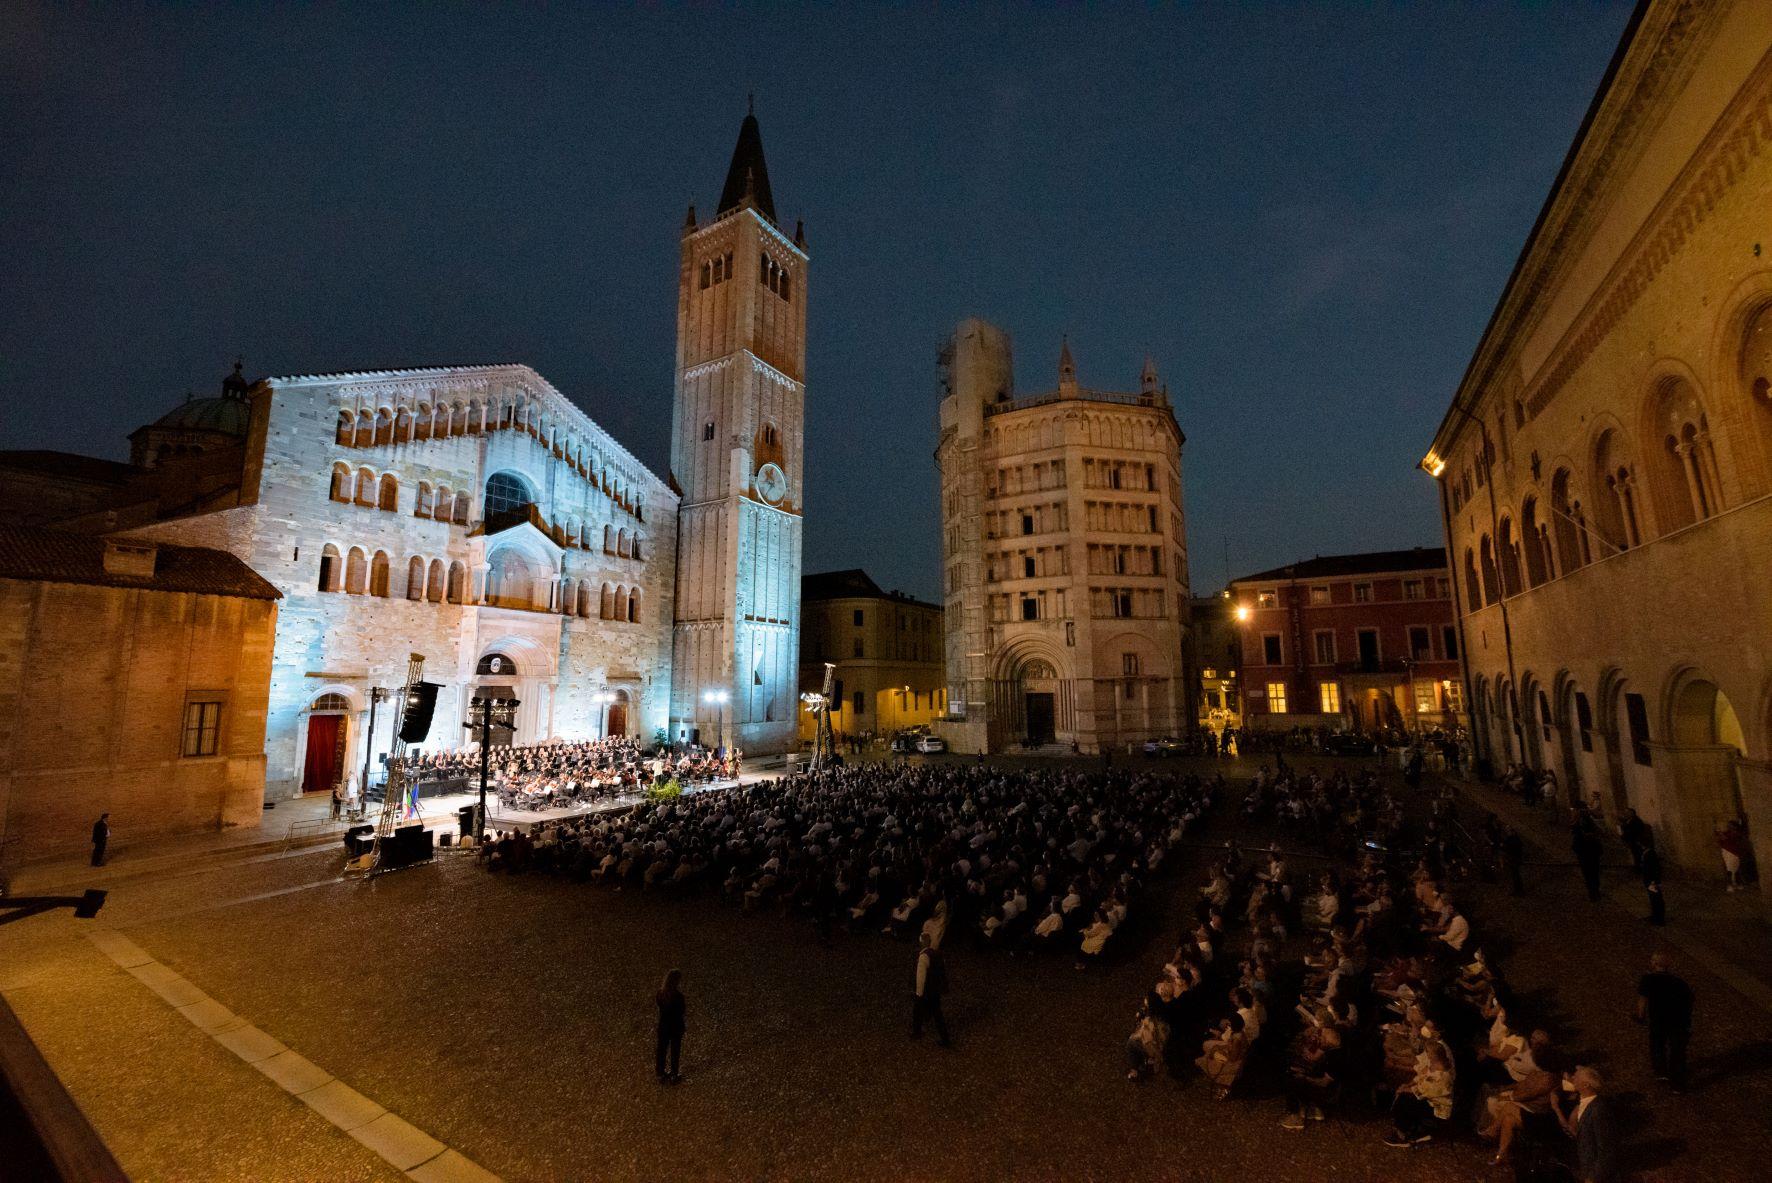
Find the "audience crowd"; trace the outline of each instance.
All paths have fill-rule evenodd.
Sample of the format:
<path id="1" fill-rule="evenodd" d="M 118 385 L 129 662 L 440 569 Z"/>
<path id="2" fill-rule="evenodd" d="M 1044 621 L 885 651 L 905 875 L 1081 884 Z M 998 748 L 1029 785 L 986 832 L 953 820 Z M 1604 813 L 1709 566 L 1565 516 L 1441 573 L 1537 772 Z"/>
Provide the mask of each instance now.
<path id="1" fill-rule="evenodd" d="M 1174 846 L 1223 791 L 1223 781 L 1133 771 L 1011 770 L 993 765 L 864 764 L 713 793 L 646 803 L 620 815 L 580 817 L 542 827 L 534 834 L 501 835 L 481 851 L 493 869 L 536 870 L 612 886 L 637 885 L 646 890 L 716 892 L 749 912 L 768 905 L 811 917 L 824 937 L 835 923 L 907 936 L 927 930 L 936 946 L 961 931 L 983 946 L 1069 949 L 1080 966 L 1101 956 Z"/>

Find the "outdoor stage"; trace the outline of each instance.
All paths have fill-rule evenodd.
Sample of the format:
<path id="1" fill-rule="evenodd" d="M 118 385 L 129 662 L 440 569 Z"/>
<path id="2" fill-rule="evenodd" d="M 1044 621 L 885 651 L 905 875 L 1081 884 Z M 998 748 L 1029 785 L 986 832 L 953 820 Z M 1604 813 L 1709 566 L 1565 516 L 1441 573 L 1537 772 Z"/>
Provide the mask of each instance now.
<path id="1" fill-rule="evenodd" d="M 582 805 L 564 805 L 533 809 L 518 809 L 502 805 L 494 793 L 487 794 L 487 833 L 517 831 L 528 832 L 540 826 L 568 819 L 624 811 L 647 800 L 645 792 L 633 792 Z M 437 796 L 421 795 L 418 804 L 419 816 L 404 823 L 420 822 L 430 829 L 449 829 L 459 824 L 459 810 L 478 803 L 477 792 L 453 792 Z M 767 778 L 747 773 L 736 780 L 721 780 L 684 789 L 685 796 L 729 789 Z M 376 806 L 371 806 L 370 815 L 376 813 Z"/>

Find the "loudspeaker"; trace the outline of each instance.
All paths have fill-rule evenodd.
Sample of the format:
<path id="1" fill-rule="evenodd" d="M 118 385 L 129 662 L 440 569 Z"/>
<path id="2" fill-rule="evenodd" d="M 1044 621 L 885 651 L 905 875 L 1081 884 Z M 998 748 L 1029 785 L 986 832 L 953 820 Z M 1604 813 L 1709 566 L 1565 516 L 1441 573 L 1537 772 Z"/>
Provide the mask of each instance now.
<path id="1" fill-rule="evenodd" d="M 400 739 L 409 744 L 422 743 L 428 735 L 440 687 L 438 683 L 420 682 L 413 687 L 405 706 L 399 733 Z"/>

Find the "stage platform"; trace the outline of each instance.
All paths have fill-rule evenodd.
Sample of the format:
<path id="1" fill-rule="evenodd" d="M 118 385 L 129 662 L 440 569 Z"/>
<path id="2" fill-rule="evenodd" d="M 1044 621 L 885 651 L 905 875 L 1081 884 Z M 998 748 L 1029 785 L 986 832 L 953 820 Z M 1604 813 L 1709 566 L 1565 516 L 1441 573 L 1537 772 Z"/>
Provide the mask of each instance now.
<path id="1" fill-rule="evenodd" d="M 623 811 L 646 801 L 645 793 L 626 794 L 585 805 L 552 807 L 541 809 L 517 809 L 504 806 L 489 792 L 487 800 L 487 833 L 520 831 L 529 832 L 541 826 L 562 820 Z M 478 803 L 477 791 L 419 798 L 419 817 L 405 823 L 421 822 L 429 829 L 455 829 L 459 823 L 459 809 Z M 738 780 L 723 780 L 686 789 L 685 796 L 724 790 L 770 778 L 747 773 Z M 371 820 L 379 807 L 372 803 L 370 810 Z"/>

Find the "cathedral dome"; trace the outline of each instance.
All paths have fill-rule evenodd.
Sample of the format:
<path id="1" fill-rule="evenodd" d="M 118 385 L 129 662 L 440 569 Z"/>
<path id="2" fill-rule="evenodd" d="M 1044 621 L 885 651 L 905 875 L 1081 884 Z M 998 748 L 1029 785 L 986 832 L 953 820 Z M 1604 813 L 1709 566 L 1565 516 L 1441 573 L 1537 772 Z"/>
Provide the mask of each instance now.
<path id="1" fill-rule="evenodd" d="M 177 431 L 198 431 L 219 432 L 242 437 L 246 435 L 250 414 L 250 406 L 238 398 L 214 397 L 187 401 L 156 420 L 153 427 Z"/>

